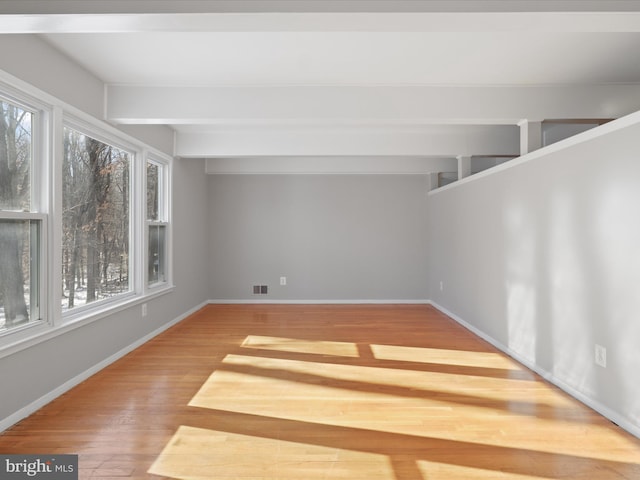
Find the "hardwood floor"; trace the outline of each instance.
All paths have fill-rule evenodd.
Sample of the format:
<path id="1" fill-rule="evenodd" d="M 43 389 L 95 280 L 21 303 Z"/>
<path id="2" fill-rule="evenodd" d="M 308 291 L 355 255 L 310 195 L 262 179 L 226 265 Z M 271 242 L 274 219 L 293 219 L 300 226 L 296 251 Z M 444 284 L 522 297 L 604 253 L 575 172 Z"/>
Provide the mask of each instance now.
<path id="1" fill-rule="evenodd" d="M 485 343 L 429 306 L 408 306 L 212 305 L 193 315 L 30 416 L 0 436 L 0 453 L 79 453 L 80 478 L 273 479 L 315 480 L 320 479 L 394 480 L 475 479 L 640 479 L 640 441 Z"/>

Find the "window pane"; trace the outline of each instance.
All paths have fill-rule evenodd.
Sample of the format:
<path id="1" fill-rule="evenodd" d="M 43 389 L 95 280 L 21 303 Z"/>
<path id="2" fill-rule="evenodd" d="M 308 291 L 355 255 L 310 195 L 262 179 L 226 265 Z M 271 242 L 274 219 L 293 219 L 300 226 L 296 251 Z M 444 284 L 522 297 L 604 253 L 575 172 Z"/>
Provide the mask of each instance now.
<path id="1" fill-rule="evenodd" d="M 160 167 L 156 164 L 147 161 L 147 220 L 159 220 L 159 178 L 159 173 Z"/>
<path id="2" fill-rule="evenodd" d="M 19 326 L 40 319 L 38 295 L 39 275 L 38 267 L 39 263 L 39 250 L 40 222 L 28 220 L 12 220 L 2 219 L 0 225 L 0 331 Z"/>
<path id="3" fill-rule="evenodd" d="M 166 257 L 166 225 L 150 225 L 149 228 L 148 274 L 148 283 L 151 284 L 158 283 L 166 281 L 165 273 Z"/>
<path id="4" fill-rule="evenodd" d="M 65 128 L 65 145 L 63 170 L 63 310 L 108 298 L 130 290 L 129 267 L 129 201 L 130 154 L 69 128 Z"/>
<path id="5" fill-rule="evenodd" d="M 0 209 L 19 211 L 30 211 L 30 166 L 32 154 L 31 138 L 32 126 L 32 114 L 10 103 L 0 100 Z"/>

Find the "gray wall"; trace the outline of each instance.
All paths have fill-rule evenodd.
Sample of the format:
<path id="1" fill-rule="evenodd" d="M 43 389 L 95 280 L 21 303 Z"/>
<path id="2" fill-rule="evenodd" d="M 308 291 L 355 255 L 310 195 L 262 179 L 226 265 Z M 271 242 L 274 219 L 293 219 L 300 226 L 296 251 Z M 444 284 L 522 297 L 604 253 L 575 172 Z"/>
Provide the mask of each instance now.
<path id="1" fill-rule="evenodd" d="M 268 301 L 275 300 L 314 301 L 383 300 L 426 300 L 427 261 L 425 251 L 427 236 L 425 213 L 427 177 L 423 175 L 209 175 L 209 206 L 211 299 Z M 269 295 L 252 295 L 251 285 L 269 285 Z M 287 286 L 279 286 L 279 276 L 287 276 Z"/>
<path id="2" fill-rule="evenodd" d="M 74 378 L 204 302 L 209 296 L 207 285 L 207 267 L 201 256 L 206 254 L 208 232 L 204 222 L 206 215 L 207 184 L 203 160 L 175 161 L 173 184 L 174 252 L 174 281 L 176 286 L 173 292 L 148 301 L 148 316 L 142 319 L 139 305 L 134 306 L 0 359 L 0 422 Z M 98 80 L 35 37 L 0 35 L 0 68 L 15 76 L 96 116 L 100 115 L 103 89 Z M 164 151 L 171 151 L 172 138 L 171 131 L 165 128 L 142 127 L 128 132 L 137 132 L 143 140 Z M 15 58 L 18 51 L 23 53 L 19 62 Z M 28 62 L 23 56 L 28 52 Z"/>
<path id="3" fill-rule="evenodd" d="M 556 382 L 631 429 L 640 432 L 640 322 L 637 315 L 640 310 L 640 166 L 637 140 L 640 136 L 640 116 L 634 115 L 635 124 L 560 150 L 561 143 L 533 154 L 534 159 L 477 179 L 430 194 L 428 201 L 430 242 L 430 299 L 494 340 Z M 607 369 L 594 365 L 595 343 L 607 347 Z M 610 131 L 611 123 L 597 131 Z"/>

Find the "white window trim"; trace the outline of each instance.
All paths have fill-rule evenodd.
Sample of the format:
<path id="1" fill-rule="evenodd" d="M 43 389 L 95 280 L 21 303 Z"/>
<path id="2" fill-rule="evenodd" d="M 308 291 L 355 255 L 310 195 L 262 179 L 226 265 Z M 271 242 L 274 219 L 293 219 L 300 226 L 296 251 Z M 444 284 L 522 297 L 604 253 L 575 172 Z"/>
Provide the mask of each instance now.
<path id="1" fill-rule="evenodd" d="M 145 255 L 146 255 L 145 282 L 145 287 L 147 291 L 154 291 L 159 288 L 171 283 L 170 280 L 170 273 L 171 271 L 169 259 L 171 250 L 169 246 L 169 238 L 171 227 L 169 222 L 162 221 L 146 220 L 146 243 L 147 247 Z M 164 280 L 151 283 L 148 277 L 148 256 L 149 250 L 148 246 L 149 242 L 149 230 L 151 226 L 165 226 L 164 265 L 165 270 L 164 275 Z"/>
<path id="2" fill-rule="evenodd" d="M 8 337 L 13 342 L 17 340 L 25 339 L 47 329 L 51 325 L 48 306 L 49 301 L 47 293 L 47 278 L 48 264 L 47 260 L 48 244 L 47 238 L 48 224 L 48 215 L 40 213 L 4 211 L 0 211 L 0 220 L 15 220 L 36 221 L 40 223 L 40 237 L 38 240 L 39 271 L 38 282 L 38 297 L 40 318 L 10 329 L 0 331 L 0 346 Z"/>
<path id="3" fill-rule="evenodd" d="M 144 271 L 144 287 L 145 293 L 157 292 L 167 288 L 173 288 L 173 267 L 172 204 L 172 159 L 166 156 L 162 156 L 149 152 L 145 152 L 146 154 L 144 165 L 145 173 L 144 180 L 144 215 L 145 221 L 144 238 L 145 252 L 144 256 L 145 266 Z M 150 225 L 166 226 L 165 251 L 165 280 L 149 284 L 148 278 L 148 245 L 149 241 L 148 234 Z M 162 167 L 161 186 L 158 210 L 158 220 L 149 220 L 146 209 L 147 207 L 146 197 L 147 193 L 146 170 L 146 164 L 149 162 Z"/>
<path id="4" fill-rule="evenodd" d="M 173 268 L 171 214 L 171 182 L 173 158 L 110 125 L 7 73 L 0 69 L 0 98 L 25 108 L 35 114 L 38 119 L 34 124 L 34 166 L 33 179 L 36 196 L 33 207 L 38 212 L 0 212 L 1 216 L 42 220 L 40 279 L 40 309 L 43 319 L 0 333 L 0 358 L 7 356 L 121 311 L 133 307 L 174 290 L 172 278 Z M 65 126 L 78 129 L 98 140 L 131 153 L 133 167 L 131 172 L 132 192 L 131 226 L 130 233 L 138 229 L 133 243 L 135 263 L 131 265 L 131 272 L 136 277 L 131 292 L 106 300 L 75 308 L 63 317 L 61 304 L 62 242 L 62 189 L 53 187 L 62 184 L 62 165 L 64 150 L 63 130 Z M 146 285 L 146 207 L 146 179 L 143 171 L 147 158 L 166 166 L 168 231 L 167 248 L 168 252 L 167 265 L 168 270 L 167 281 L 150 287 Z"/>
<path id="5" fill-rule="evenodd" d="M 14 105 L 32 114 L 31 134 L 30 197 L 30 211 L 24 211 L 0 210 L 0 219 L 15 220 L 32 220 L 40 223 L 40 229 L 38 243 L 38 286 L 39 318 L 23 325 L 6 330 L 0 331 L 0 349 L 8 342 L 16 342 L 33 336 L 45 331 L 50 328 L 52 319 L 50 309 L 49 281 L 50 261 L 49 223 L 50 164 L 51 153 L 48 147 L 48 133 L 50 129 L 52 114 L 52 107 L 27 91 L 16 87 L 0 77 L 0 100 Z"/>

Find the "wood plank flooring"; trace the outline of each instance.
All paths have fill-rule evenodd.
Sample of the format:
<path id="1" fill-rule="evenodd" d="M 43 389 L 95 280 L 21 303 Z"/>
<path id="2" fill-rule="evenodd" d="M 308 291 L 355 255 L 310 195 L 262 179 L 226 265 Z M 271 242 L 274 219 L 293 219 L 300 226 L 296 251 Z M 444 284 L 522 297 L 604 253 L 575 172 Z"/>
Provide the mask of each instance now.
<path id="1" fill-rule="evenodd" d="M 376 480 L 573 479 L 640 479 L 640 441 L 504 355 L 429 306 L 211 305 L 139 348 L 0 435 L 0 453 L 79 453 L 80 478 L 152 478 L 244 480 L 286 479 L 297 480 L 336 479 Z"/>

